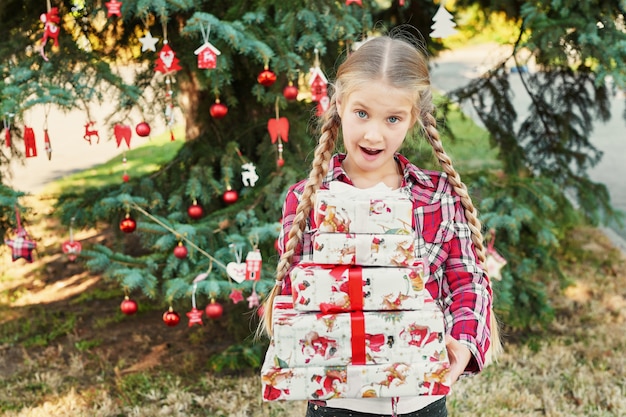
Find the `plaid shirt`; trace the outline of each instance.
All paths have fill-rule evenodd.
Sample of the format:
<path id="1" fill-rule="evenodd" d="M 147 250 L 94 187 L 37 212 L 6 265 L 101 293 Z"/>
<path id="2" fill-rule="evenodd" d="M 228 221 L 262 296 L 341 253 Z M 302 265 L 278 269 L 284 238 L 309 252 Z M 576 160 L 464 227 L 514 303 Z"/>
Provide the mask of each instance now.
<path id="1" fill-rule="evenodd" d="M 492 298 L 490 284 L 485 272 L 478 264 L 470 231 L 460 199 L 447 179 L 447 175 L 441 172 L 421 170 L 400 154 L 396 154 L 396 159 L 403 171 L 402 190 L 411 198 L 413 205 L 417 257 L 425 260 L 431 269 L 425 287 L 443 310 L 447 333 L 468 347 L 473 356 L 465 373 L 475 373 L 483 368 L 486 352 L 490 343 L 490 307 Z M 282 228 L 278 242 L 279 254 L 282 255 L 306 181 L 302 180 L 289 188 L 283 208 Z M 321 186 L 325 190 L 331 181 L 340 181 L 353 185 L 341 164 L 346 154 L 335 154 L 331 160 L 328 173 Z M 311 211 L 302 243 L 299 245 L 293 258 L 292 268 L 303 259 L 303 254 L 312 254 L 311 236 L 316 229 Z M 283 295 L 291 294 L 291 279 L 286 275 L 282 291 Z"/>

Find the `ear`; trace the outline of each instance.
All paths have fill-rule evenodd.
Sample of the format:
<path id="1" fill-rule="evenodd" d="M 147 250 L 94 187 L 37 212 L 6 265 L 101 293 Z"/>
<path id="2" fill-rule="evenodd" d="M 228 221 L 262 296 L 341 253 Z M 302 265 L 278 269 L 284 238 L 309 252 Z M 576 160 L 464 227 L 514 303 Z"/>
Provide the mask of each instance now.
<path id="1" fill-rule="evenodd" d="M 342 116 L 342 101 L 341 97 L 338 96 L 336 99 L 336 105 L 337 113 L 339 116 L 340 119 Z"/>

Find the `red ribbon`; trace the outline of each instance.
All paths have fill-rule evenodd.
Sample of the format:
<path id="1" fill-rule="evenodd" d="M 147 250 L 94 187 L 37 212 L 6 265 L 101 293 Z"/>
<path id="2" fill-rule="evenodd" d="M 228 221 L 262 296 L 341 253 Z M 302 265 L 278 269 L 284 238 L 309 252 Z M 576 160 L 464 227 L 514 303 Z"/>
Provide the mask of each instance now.
<path id="1" fill-rule="evenodd" d="M 347 268 L 348 271 L 348 280 L 347 291 L 350 302 L 350 311 L 362 311 L 364 302 L 363 286 L 362 271 L 362 267 L 350 267 L 341 265 L 333 267 L 329 274 L 338 280 L 341 280 Z M 325 303 L 319 306 L 323 313 L 342 312 L 346 310 L 338 306 Z"/>
<path id="2" fill-rule="evenodd" d="M 365 340 L 365 326 L 364 315 L 362 311 L 355 311 L 350 313 L 351 321 L 351 334 L 352 356 L 352 365 L 363 365 L 366 363 Z"/>

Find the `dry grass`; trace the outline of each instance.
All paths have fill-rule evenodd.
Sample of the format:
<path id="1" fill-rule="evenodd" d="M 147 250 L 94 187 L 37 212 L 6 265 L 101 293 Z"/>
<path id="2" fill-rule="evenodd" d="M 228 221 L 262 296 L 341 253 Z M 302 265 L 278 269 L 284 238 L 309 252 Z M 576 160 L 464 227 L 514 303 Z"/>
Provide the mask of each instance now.
<path id="1" fill-rule="evenodd" d="M 491 366 L 478 376 L 458 381 L 448 401 L 450 416 L 546 416 L 553 417 L 626 416 L 626 264 L 626 260 L 597 229 L 583 229 L 571 237 L 578 242 L 588 242 L 565 269 L 574 284 L 554 298 L 557 316 L 550 329 L 523 336 L 526 342 L 510 342 L 498 364 Z M 216 376 L 206 372 L 197 372 L 194 378 L 183 377 L 179 374 L 162 372 L 156 362 L 171 354 L 146 336 L 133 341 L 146 347 L 143 358 L 109 360 L 108 356 L 98 358 L 89 352 L 73 348 L 80 339 L 80 335 L 68 335 L 69 344 L 60 344 L 37 350 L 11 345 L 0 346 L 0 370 L 11 370 L 0 378 L 0 404 L 6 417 L 70 416 L 75 417 L 154 416 L 185 416 L 280 417 L 304 415 L 304 402 L 266 403 L 261 402 L 259 378 L 254 375 L 243 377 Z M 521 340 L 520 334 L 508 340 Z"/>

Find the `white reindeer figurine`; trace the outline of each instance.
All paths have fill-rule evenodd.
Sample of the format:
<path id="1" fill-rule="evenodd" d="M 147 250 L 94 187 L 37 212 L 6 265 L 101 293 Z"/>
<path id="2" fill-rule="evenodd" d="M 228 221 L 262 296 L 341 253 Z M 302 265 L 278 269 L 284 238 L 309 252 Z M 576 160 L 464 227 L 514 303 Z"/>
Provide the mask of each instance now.
<path id="1" fill-rule="evenodd" d="M 254 164 L 249 162 L 242 165 L 242 182 L 244 186 L 254 187 L 259 177 L 256 172 L 256 168 Z"/>

